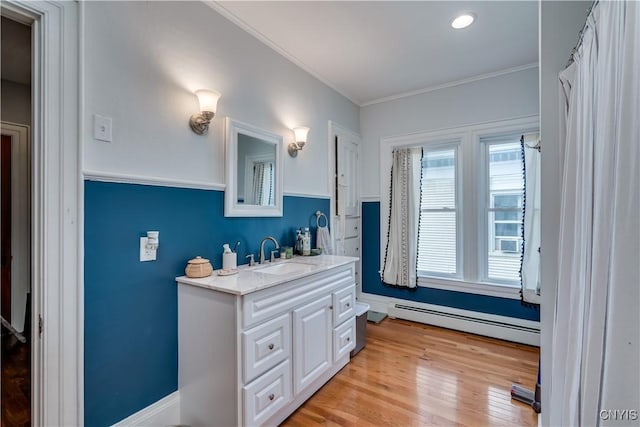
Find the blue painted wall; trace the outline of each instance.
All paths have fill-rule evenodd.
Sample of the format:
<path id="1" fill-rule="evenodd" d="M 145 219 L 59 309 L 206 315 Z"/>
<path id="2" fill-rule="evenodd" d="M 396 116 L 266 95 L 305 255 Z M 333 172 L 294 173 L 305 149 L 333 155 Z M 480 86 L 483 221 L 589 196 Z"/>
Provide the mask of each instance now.
<path id="1" fill-rule="evenodd" d="M 539 321 L 539 311 L 522 305 L 519 300 L 508 299 L 467 293 L 421 287 L 416 290 L 404 290 L 383 285 L 378 272 L 380 268 L 380 202 L 363 202 L 362 207 L 362 274 L 363 282 L 362 286 L 363 292 L 373 294 L 419 302 L 445 306 L 479 312 L 531 320 Z"/>
<path id="2" fill-rule="evenodd" d="M 209 258 L 216 269 L 221 267 L 222 244 L 242 241 L 238 251 L 239 263 L 244 263 L 246 253 L 258 253 L 261 238 L 273 234 L 282 245 L 292 245 L 297 227 L 315 225 L 315 210 L 329 212 L 329 199 L 284 197 L 284 216 L 280 218 L 224 218 L 223 213 L 223 191 L 214 191 L 85 181 L 85 251 L 84 255 L 85 369 L 85 426 L 109 426 L 177 390 L 178 349 L 177 345 L 177 290 L 174 278 L 184 274 L 185 262 L 197 255 Z M 157 261 L 139 263 L 139 239 L 149 230 L 160 230 L 160 244 Z"/>

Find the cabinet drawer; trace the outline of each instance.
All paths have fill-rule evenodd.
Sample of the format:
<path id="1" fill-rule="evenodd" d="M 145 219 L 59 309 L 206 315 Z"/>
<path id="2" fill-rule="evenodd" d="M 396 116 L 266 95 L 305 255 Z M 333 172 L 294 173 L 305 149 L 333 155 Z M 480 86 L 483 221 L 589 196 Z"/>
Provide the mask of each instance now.
<path id="1" fill-rule="evenodd" d="M 355 285 L 351 285 L 333 293 L 333 325 L 336 326 L 355 315 Z"/>
<path id="2" fill-rule="evenodd" d="M 245 384 L 282 361 L 290 357 L 291 353 L 291 329 L 290 314 L 283 315 L 242 333 L 242 340 L 244 352 L 243 363 L 243 381 Z"/>
<path id="3" fill-rule="evenodd" d="M 357 238 L 348 238 L 344 240 L 344 249 L 345 253 L 343 253 L 347 256 L 360 257 L 359 246 L 359 238 L 355 237 Z"/>
<path id="4" fill-rule="evenodd" d="M 359 218 L 346 218 L 345 223 L 345 238 L 357 237 L 359 236 L 358 232 L 359 226 Z"/>
<path id="5" fill-rule="evenodd" d="M 330 293 L 333 289 L 340 288 L 354 283 L 354 268 L 353 263 L 326 271 L 309 276 L 294 280 L 288 283 L 251 293 L 244 296 L 242 306 L 243 328 L 247 328 L 265 320 L 282 314 L 313 299 Z"/>
<path id="6" fill-rule="evenodd" d="M 338 215 L 337 217 L 336 215 L 334 225 L 335 223 L 336 237 L 338 239 L 359 237 L 359 227 L 360 217 L 349 217 L 344 219 L 345 223 L 344 232 L 344 236 L 342 236 L 341 219 Z"/>
<path id="7" fill-rule="evenodd" d="M 334 363 L 345 355 L 350 353 L 355 346 L 355 317 L 352 317 L 333 330 L 333 358 Z"/>
<path id="8" fill-rule="evenodd" d="M 244 420 L 243 425 L 253 426 L 257 425 L 261 425 L 267 420 L 276 412 L 291 400 L 291 366 L 289 360 L 287 360 L 243 388 L 244 414 Z"/>

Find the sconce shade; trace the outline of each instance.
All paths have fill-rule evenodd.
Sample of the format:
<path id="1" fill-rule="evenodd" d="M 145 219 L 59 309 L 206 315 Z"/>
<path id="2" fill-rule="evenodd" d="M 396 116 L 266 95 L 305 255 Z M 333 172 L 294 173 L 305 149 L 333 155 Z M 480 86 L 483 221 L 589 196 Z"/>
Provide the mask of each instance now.
<path id="1" fill-rule="evenodd" d="M 295 139 L 295 143 L 290 143 L 288 147 L 288 152 L 292 158 L 297 156 L 297 152 L 303 148 L 307 141 L 308 133 L 310 129 L 309 127 L 297 127 L 293 129 Z"/>
<path id="2" fill-rule="evenodd" d="M 307 141 L 308 131 L 309 133 L 310 128 L 308 127 L 297 127 L 293 129 L 295 136 L 295 142 L 302 148 Z"/>
<path id="3" fill-rule="evenodd" d="M 195 93 L 198 98 L 200 107 L 200 112 L 192 115 L 190 119 L 190 125 L 193 132 L 199 135 L 203 135 L 207 134 L 209 125 L 217 110 L 217 104 L 221 95 L 218 91 L 200 89 L 195 92 Z"/>
<path id="4" fill-rule="evenodd" d="M 218 101 L 221 96 L 219 92 L 211 90 L 206 90 L 202 89 L 195 92 L 195 93 L 198 98 L 201 112 L 211 112 L 215 114 L 217 110 L 217 105 Z"/>

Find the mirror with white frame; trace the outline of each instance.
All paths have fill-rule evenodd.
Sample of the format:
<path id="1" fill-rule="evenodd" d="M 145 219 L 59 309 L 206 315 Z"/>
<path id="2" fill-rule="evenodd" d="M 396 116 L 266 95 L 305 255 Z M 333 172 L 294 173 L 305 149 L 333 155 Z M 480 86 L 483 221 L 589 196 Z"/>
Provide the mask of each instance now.
<path id="1" fill-rule="evenodd" d="M 271 217 L 282 216 L 282 154 L 283 137 L 271 132 L 227 117 L 226 122 L 226 150 L 225 167 L 226 173 L 225 204 L 225 216 L 236 217 Z"/>

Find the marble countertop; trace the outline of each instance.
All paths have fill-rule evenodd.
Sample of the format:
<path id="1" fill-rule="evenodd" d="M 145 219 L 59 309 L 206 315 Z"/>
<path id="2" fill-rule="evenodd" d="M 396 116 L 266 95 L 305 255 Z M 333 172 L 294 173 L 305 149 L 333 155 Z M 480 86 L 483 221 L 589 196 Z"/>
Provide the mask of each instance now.
<path id="1" fill-rule="evenodd" d="M 237 295 L 244 295 L 323 271 L 356 262 L 359 258 L 355 257 L 330 255 L 321 255 L 317 256 L 296 256 L 291 259 L 262 264 L 251 267 L 247 265 L 239 266 L 237 274 L 223 276 L 218 274 L 221 270 L 215 270 L 211 276 L 203 278 L 190 278 L 182 276 L 176 278 L 177 283 L 197 286 Z M 272 267 L 282 268 L 278 265 L 283 265 L 282 273 L 271 273 L 267 271 Z M 286 264 L 296 264 L 289 267 L 283 266 Z"/>

